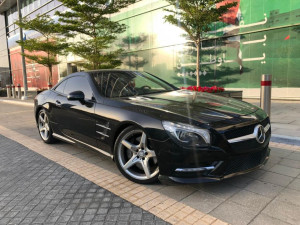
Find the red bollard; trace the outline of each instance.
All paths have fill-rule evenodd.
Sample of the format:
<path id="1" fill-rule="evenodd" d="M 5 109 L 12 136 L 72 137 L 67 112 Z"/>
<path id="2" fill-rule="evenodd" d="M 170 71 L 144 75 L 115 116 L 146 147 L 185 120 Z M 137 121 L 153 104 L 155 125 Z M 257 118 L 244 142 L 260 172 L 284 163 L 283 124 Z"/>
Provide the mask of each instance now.
<path id="1" fill-rule="evenodd" d="M 271 93 L 272 79 L 272 75 L 267 74 L 263 74 L 262 76 L 261 83 L 261 93 L 260 106 L 269 116 L 270 118 L 271 112 Z"/>

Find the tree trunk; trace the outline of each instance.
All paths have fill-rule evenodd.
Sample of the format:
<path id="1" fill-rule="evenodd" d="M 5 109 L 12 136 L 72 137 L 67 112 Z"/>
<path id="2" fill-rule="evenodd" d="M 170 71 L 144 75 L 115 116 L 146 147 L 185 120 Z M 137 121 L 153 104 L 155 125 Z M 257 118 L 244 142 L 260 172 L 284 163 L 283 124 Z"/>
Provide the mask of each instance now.
<path id="1" fill-rule="evenodd" d="M 196 75 L 197 73 L 196 77 L 197 75 L 197 87 L 201 86 L 200 85 L 200 51 L 201 43 L 200 41 L 196 44 L 197 46 L 197 60 Z"/>
<path id="2" fill-rule="evenodd" d="M 49 76 L 48 80 L 48 84 L 52 85 L 52 77 L 53 73 L 52 70 L 52 66 L 49 66 L 48 68 L 50 73 Z"/>

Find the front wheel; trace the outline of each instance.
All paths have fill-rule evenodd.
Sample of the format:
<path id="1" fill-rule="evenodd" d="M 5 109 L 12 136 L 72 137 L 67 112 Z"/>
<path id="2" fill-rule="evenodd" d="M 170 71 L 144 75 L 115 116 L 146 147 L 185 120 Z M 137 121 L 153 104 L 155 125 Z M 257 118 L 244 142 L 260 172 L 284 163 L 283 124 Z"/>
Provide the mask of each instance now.
<path id="1" fill-rule="evenodd" d="M 133 182 L 144 184 L 153 183 L 158 181 L 159 171 L 157 159 L 155 152 L 152 148 L 150 144 L 144 131 L 137 127 L 128 127 L 120 134 L 116 141 L 115 146 L 114 153 L 115 161 L 121 173 L 130 180 L 135 181 Z"/>
<path id="2" fill-rule="evenodd" d="M 47 113 L 45 109 L 41 109 L 38 115 L 38 127 L 39 133 L 42 139 L 45 143 L 50 144 L 55 142 L 55 140 L 52 134 L 53 133 L 51 128 L 50 125 L 49 118 Z"/>

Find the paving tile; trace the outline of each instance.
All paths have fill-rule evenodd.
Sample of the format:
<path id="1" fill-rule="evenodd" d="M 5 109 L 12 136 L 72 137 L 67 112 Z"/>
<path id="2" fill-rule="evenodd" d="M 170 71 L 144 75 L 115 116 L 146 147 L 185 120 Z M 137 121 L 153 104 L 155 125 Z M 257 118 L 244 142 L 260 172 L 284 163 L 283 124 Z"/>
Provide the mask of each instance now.
<path id="1" fill-rule="evenodd" d="M 4 205 L 0 206 L 0 224 L 17 224 L 21 222 L 23 224 L 66 224 L 69 222 L 71 224 L 91 224 L 92 221 L 100 221 L 108 224 L 118 220 L 119 215 L 126 216 L 132 221 L 142 222 L 143 215 L 147 217 L 147 221 L 153 224 L 158 223 L 166 224 L 165 222 L 155 217 L 151 214 L 117 196 L 57 164 L 28 149 L 21 145 L 0 135 L 0 174 L 1 178 L 0 185 L 0 197 L 4 196 L 6 200 L 0 201 Z M 3 148 L 3 142 L 8 144 Z M 100 218 L 101 214 L 105 216 Z"/>
<path id="2" fill-rule="evenodd" d="M 297 177 L 300 173 L 300 169 L 289 167 L 281 165 L 276 165 L 269 170 L 269 171 L 284 175 L 292 177 Z"/>
<path id="3" fill-rule="evenodd" d="M 262 169 L 257 169 L 259 170 L 256 170 L 252 172 L 245 174 L 246 177 L 249 177 L 253 179 L 257 179 L 264 175 L 266 172 L 266 171 Z"/>
<path id="4" fill-rule="evenodd" d="M 300 191 L 300 179 L 297 178 L 293 180 L 288 186 L 288 188 Z"/>
<path id="5" fill-rule="evenodd" d="M 210 215 L 229 223 L 233 225 L 245 225 L 249 223 L 252 219 L 254 219 L 257 214 L 247 207 L 241 205 L 234 202 L 229 201 L 225 201 L 227 202 L 224 202 L 211 212 Z"/>
<path id="6" fill-rule="evenodd" d="M 263 195 L 267 197 L 272 198 L 276 197 L 280 191 L 282 191 L 284 187 L 269 183 L 261 181 L 256 180 L 252 182 L 247 186 L 245 188 L 246 190 L 259 194 Z"/>
<path id="7" fill-rule="evenodd" d="M 244 188 L 249 185 L 249 184 L 253 182 L 254 179 L 250 178 L 251 177 L 241 176 L 237 176 L 235 177 L 229 178 L 223 181 L 226 183 L 239 188 Z"/>
<path id="8" fill-rule="evenodd" d="M 223 182 L 214 182 L 210 183 L 196 184 L 192 186 L 196 188 L 196 189 L 204 191 L 213 195 L 220 198 L 225 200 L 229 198 L 233 195 L 240 191 L 241 189 L 232 185 L 226 184 L 226 183 L 222 181 Z"/>
<path id="9" fill-rule="evenodd" d="M 230 198 L 229 201 L 231 201 L 242 205 L 252 210 L 255 212 L 259 213 L 272 199 L 259 194 L 258 194 L 244 190 L 241 191 Z"/>
<path id="10" fill-rule="evenodd" d="M 261 214 L 257 216 L 250 224 L 251 225 L 267 225 L 271 224 L 278 225 L 290 225 L 290 224 L 277 219 L 276 219 L 264 214 Z"/>
<path id="11" fill-rule="evenodd" d="M 281 202 L 286 202 L 292 204 L 300 206 L 300 191 L 295 190 L 287 188 L 283 190 L 276 198 L 276 200 L 283 201 Z"/>
<path id="12" fill-rule="evenodd" d="M 275 147 L 271 148 L 271 154 L 270 152 L 271 157 L 274 156 L 282 157 L 286 157 L 292 153 L 293 151 L 285 149 L 277 148 L 273 148 Z"/>
<path id="13" fill-rule="evenodd" d="M 268 182 L 269 183 L 286 187 L 294 178 L 293 178 L 289 176 L 283 175 L 276 173 L 271 172 L 267 172 L 260 177 L 259 176 L 259 180 Z"/>
<path id="14" fill-rule="evenodd" d="M 185 185 L 181 185 L 179 186 L 168 186 L 163 188 L 159 190 L 160 193 L 165 195 L 169 197 L 178 201 L 179 201 L 185 198 L 193 193 L 197 191 L 196 189 L 190 186 Z"/>
<path id="15" fill-rule="evenodd" d="M 282 221 L 292 224 L 299 224 L 300 218 L 300 207 L 295 205 L 277 200 L 273 200 L 263 211 L 263 213 L 266 214 L 271 217 L 276 218 Z"/>
<path id="16" fill-rule="evenodd" d="M 282 165 L 295 168 L 300 169 L 300 163 L 299 161 L 285 158 L 283 159 L 278 163 L 281 165 Z"/>
<path id="17" fill-rule="evenodd" d="M 289 155 L 286 157 L 285 158 L 293 160 L 300 161 L 300 152 L 293 152 L 293 153 Z"/>
<path id="18" fill-rule="evenodd" d="M 223 202 L 224 200 L 206 192 L 199 190 L 189 196 L 181 201 L 182 202 L 189 206 L 194 208 L 200 210 L 201 212 L 208 213 L 211 211 Z"/>

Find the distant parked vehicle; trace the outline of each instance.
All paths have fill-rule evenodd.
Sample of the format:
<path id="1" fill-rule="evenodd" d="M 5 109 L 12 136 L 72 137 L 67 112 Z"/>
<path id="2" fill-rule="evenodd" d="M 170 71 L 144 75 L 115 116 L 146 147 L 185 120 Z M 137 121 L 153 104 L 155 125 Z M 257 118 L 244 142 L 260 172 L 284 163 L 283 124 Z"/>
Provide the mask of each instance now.
<path id="1" fill-rule="evenodd" d="M 221 179 L 248 172 L 261 167 L 267 161 L 270 151 L 268 147 L 271 135 L 271 128 L 269 119 L 265 112 L 256 106 L 234 99 L 217 96 L 212 94 L 192 92 L 187 90 L 180 90 L 167 82 L 155 76 L 145 72 L 118 70 L 97 70 L 99 71 L 80 72 L 67 76 L 50 90 L 42 92 L 35 99 L 35 116 L 39 132 L 43 141 L 50 144 L 59 139 L 74 144 L 81 145 L 98 151 L 113 158 L 122 174 L 129 179 L 138 183 L 151 183 L 157 181 L 159 174 L 183 180 L 202 177 L 209 179 Z"/>

